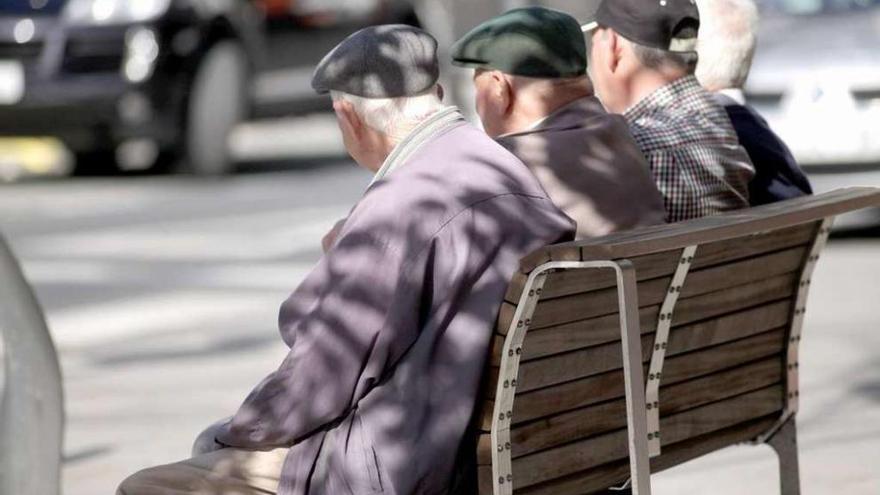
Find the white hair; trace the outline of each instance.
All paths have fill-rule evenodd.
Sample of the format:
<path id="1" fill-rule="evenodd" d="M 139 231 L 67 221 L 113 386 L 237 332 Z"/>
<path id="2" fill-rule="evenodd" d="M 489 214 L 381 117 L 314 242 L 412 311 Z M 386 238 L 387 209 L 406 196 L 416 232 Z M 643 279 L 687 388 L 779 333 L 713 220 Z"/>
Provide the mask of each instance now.
<path id="1" fill-rule="evenodd" d="M 334 101 L 340 100 L 350 102 L 355 111 L 369 127 L 386 135 L 396 142 L 403 140 L 410 132 L 424 120 L 444 106 L 440 98 L 437 85 L 418 95 L 405 97 L 389 98 L 367 98 L 336 91 L 330 93 Z"/>
<path id="2" fill-rule="evenodd" d="M 753 0 L 697 0 L 701 18 L 698 46 L 699 60 L 696 71 L 696 75 L 702 85 L 713 92 L 723 89 L 737 89 L 743 87 L 749 74 L 756 45 L 759 20 L 758 8 Z"/>

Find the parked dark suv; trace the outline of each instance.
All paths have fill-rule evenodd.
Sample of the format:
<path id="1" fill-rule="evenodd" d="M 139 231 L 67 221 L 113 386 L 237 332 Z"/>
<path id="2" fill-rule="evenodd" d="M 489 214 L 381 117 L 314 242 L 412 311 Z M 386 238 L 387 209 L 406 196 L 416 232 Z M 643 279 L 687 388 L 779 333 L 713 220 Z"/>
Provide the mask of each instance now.
<path id="1" fill-rule="evenodd" d="M 0 136 L 57 136 L 76 154 L 77 172 L 90 172 L 90 168 L 119 163 L 121 167 L 146 168 L 158 163 L 174 164 L 182 171 L 207 175 L 222 174 L 232 167 L 227 149 L 227 134 L 249 111 L 249 83 L 263 52 L 262 14 L 247 0 L 1 0 L 0 5 Z"/>

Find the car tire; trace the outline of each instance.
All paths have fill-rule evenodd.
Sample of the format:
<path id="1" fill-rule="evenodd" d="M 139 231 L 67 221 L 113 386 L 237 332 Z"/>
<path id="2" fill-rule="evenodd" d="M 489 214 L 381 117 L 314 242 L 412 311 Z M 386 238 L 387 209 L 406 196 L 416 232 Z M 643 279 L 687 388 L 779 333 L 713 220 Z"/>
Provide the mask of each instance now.
<path id="1" fill-rule="evenodd" d="M 98 150 L 74 151 L 74 163 L 70 173 L 74 176 L 93 176 L 114 175 L 119 173 L 119 169 L 116 160 L 115 150 Z"/>
<path id="2" fill-rule="evenodd" d="M 207 51 L 196 72 L 190 94 L 187 113 L 183 159 L 180 168 L 182 172 L 203 176 L 218 176 L 233 172 L 234 164 L 229 149 L 228 137 L 235 126 L 245 118 L 248 105 L 249 68 L 245 52 L 239 43 L 231 40 L 225 40 L 217 43 Z"/>

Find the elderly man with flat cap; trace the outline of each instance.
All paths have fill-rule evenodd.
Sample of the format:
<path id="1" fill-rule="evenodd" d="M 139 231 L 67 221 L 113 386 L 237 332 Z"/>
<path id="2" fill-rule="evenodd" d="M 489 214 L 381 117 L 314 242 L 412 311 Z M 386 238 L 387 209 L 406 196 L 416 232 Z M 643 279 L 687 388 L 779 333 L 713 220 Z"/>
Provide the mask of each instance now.
<path id="1" fill-rule="evenodd" d="M 599 236 L 640 226 L 663 223 L 665 219 L 663 200 L 654 182 L 648 165 L 621 116 L 608 114 L 594 95 L 587 72 L 586 46 L 579 22 L 566 13 L 541 7 L 531 7 L 510 11 L 477 27 L 456 43 L 452 50 L 453 64 L 475 69 L 476 107 L 486 131 L 525 163 L 538 178 L 553 201 L 569 216 L 577 222 L 577 237 Z"/>
<path id="2" fill-rule="evenodd" d="M 282 306 L 279 318 L 281 336 L 290 351 L 279 367 L 254 388 L 236 414 L 203 434 L 195 458 L 138 472 L 120 485 L 119 494 L 150 494 L 419 495 L 451 493 L 471 459 L 472 446 L 466 442 L 494 324 L 507 284 L 522 257 L 541 246 L 573 237 L 573 222 L 554 206 L 532 174 L 518 159 L 464 120 L 456 109 L 441 105 L 435 39 L 417 28 L 396 25 L 367 28 L 352 35 L 327 55 L 314 73 L 313 88 L 330 93 L 347 149 L 357 163 L 375 173 L 375 179 L 345 221 L 320 262 Z"/>
<path id="3" fill-rule="evenodd" d="M 694 76 L 698 56 L 696 51 L 700 17 L 694 0 L 602 0 L 593 21 L 584 27 L 585 32 L 592 32 L 591 74 L 601 100 L 608 110 L 623 115 L 648 162 L 664 199 L 668 221 L 673 222 L 749 207 L 749 183 L 755 172 L 747 152 L 740 146 L 736 133 L 726 112 L 700 84 Z"/>

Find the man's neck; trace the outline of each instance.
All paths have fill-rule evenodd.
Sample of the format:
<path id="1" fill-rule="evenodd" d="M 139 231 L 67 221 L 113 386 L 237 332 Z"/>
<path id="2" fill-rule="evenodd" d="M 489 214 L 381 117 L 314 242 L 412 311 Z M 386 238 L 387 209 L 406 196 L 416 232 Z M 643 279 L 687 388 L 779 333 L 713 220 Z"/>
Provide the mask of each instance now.
<path id="1" fill-rule="evenodd" d="M 678 71 L 660 71 L 646 70 L 641 72 L 633 78 L 630 93 L 631 97 L 627 103 L 627 107 L 624 111 L 633 107 L 659 89 L 666 86 L 688 74 Z"/>
<path id="2" fill-rule="evenodd" d="M 532 100 L 532 103 L 518 105 L 511 115 L 505 134 L 510 134 L 527 131 L 539 125 L 550 116 L 566 106 L 578 100 L 592 96 L 592 93 L 587 91 L 580 93 L 575 93 L 558 98 L 549 99 L 541 101 Z"/>

